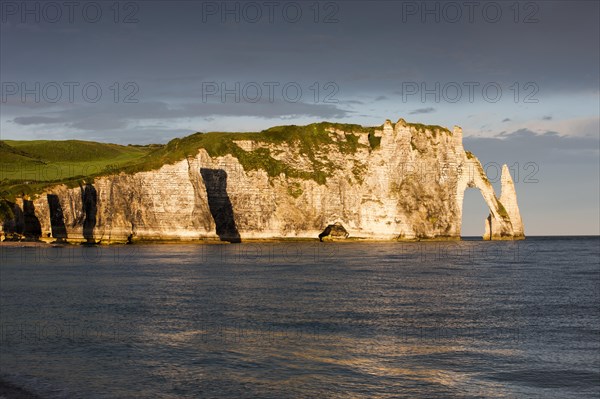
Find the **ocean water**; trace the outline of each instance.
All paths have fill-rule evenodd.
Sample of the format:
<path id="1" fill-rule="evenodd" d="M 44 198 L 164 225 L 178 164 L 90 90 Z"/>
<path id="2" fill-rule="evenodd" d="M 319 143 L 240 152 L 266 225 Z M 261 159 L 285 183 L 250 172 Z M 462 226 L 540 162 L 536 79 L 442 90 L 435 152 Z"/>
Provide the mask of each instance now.
<path id="1" fill-rule="evenodd" d="M 532 238 L 518 242 L 467 241 L 448 243 L 276 243 L 217 245 L 144 245 L 103 247 L 25 248 L 0 247 L 0 376 L 49 398 L 558 398 L 596 398 L 600 397 L 600 238 Z"/>

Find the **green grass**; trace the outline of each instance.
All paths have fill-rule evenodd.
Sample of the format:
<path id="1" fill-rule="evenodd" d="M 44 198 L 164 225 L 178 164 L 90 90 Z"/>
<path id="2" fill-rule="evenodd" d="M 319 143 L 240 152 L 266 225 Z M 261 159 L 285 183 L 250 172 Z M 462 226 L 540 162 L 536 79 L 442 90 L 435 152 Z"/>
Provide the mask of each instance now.
<path id="1" fill-rule="evenodd" d="M 0 221 L 9 220 L 14 218 L 14 214 L 12 209 L 10 205 L 5 201 L 0 200 Z"/>
<path id="2" fill-rule="evenodd" d="M 270 142 L 276 144 L 285 142 L 298 144 L 301 153 L 308 155 L 312 154 L 315 150 L 319 150 L 322 145 L 336 144 L 341 152 L 347 154 L 355 153 L 358 147 L 358 136 L 351 133 L 370 133 L 374 132 L 375 128 L 366 128 L 359 125 L 333 123 L 327 122 L 322 122 L 304 126 L 291 125 L 274 127 L 253 135 L 251 139 Z M 325 129 L 329 128 L 337 129 L 346 132 L 345 140 L 340 142 L 335 142 Z"/>
<path id="3" fill-rule="evenodd" d="M 12 199 L 23 194 L 31 195 L 41 191 L 48 186 L 60 183 L 76 186 L 83 179 L 119 170 L 125 166 L 137 162 L 154 149 L 149 146 L 129 146 L 72 140 L 66 141 L 52 141 L 46 140 L 24 141 L 7 140 L 0 142 L 0 198 Z"/>
<path id="4" fill-rule="evenodd" d="M 355 133 L 373 133 L 375 128 L 367 128 L 357 125 L 323 122 L 304 126 L 291 125 L 274 127 L 255 133 L 230 133 L 220 132 L 198 133 L 182 138 L 173 139 L 165 146 L 149 153 L 137 163 L 124 168 L 125 172 L 131 173 L 156 169 L 165 164 L 170 164 L 191 156 L 195 156 L 200 148 L 204 148 L 211 157 L 225 156 L 229 154 L 237 158 L 245 170 L 254 170 L 263 169 L 272 177 L 282 174 L 288 177 L 314 180 L 320 184 L 324 184 L 327 178 L 333 174 L 333 168 L 331 164 L 318 159 L 316 155 L 327 145 L 335 145 L 342 154 L 354 154 L 361 145 L 358 141 L 359 137 Z M 276 145 L 285 143 L 291 146 L 297 146 L 299 152 L 307 157 L 311 162 L 313 167 L 312 171 L 297 170 L 287 164 L 272 157 L 267 148 L 262 148 L 249 152 L 242 149 L 234 141 L 249 140 L 257 142 Z M 327 130 L 329 128 L 343 130 L 346 134 L 343 140 L 335 141 Z"/>
<path id="5" fill-rule="evenodd" d="M 35 156 L 24 151 L 9 145 L 4 141 L 0 141 L 0 154 L 3 158 L 0 158 L 0 162 L 6 163 L 11 162 L 34 162 L 41 163 L 41 161 Z"/>
<path id="6" fill-rule="evenodd" d="M 447 133 L 452 134 L 450 130 L 442 126 L 436 125 L 428 125 L 417 123 L 409 123 L 407 122 L 406 124 L 411 127 L 415 128 L 418 131 L 423 131 L 428 130 L 435 134 L 436 131 L 444 132 Z"/>
<path id="7" fill-rule="evenodd" d="M 148 152 L 144 147 L 125 146 L 114 144 L 92 142 L 75 140 L 59 141 L 40 140 L 28 141 L 21 141 L 5 140 L 4 143 L 15 149 L 23 152 L 35 158 L 49 162 L 85 162 L 99 160 L 107 160 L 127 158 L 134 159 L 144 155 Z"/>
<path id="8" fill-rule="evenodd" d="M 424 132 L 427 130 L 431 131 L 434 136 L 439 132 L 447 133 L 452 135 L 451 131 L 445 127 L 438 125 L 429 125 L 418 123 L 413 123 L 407 122 L 402 119 L 404 124 L 417 130 L 417 131 Z M 383 124 L 374 128 L 383 129 Z M 391 123 L 394 129 L 397 123 Z"/>
<path id="9" fill-rule="evenodd" d="M 127 164 L 137 161 L 150 152 L 150 148 L 80 141 L 49 141 L 45 140 L 29 141 L 6 141 L 0 142 L 0 179 L 19 180 L 52 181 L 78 176 L 88 176 L 100 173 L 104 170 L 111 169 L 117 169 Z"/>

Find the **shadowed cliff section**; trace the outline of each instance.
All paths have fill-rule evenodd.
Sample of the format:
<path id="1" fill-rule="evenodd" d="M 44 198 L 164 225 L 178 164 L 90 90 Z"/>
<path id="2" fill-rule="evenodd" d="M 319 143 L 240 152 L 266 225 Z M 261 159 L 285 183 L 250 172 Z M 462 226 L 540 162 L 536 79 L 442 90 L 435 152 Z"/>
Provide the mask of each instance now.
<path id="1" fill-rule="evenodd" d="M 50 218 L 51 232 L 53 237 L 59 242 L 65 242 L 67 238 L 67 231 L 66 226 L 64 220 L 64 214 L 59 199 L 58 195 L 52 194 L 48 194 L 47 197 L 49 208 Z"/>
<path id="2" fill-rule="evenodd" d="M 95 244 L 94 235 L 94 231 L 97 221 L 97 192 L 95 188 L 92 184 L 85 184 L 81 189 L 82 201 L 85 218 L 83 222 L 83 236 L 87 243 L 91 244 Z"/>
<path id="3" fill-rule="evenodd" d="M 3 217 L 1 225 L 0 237 L 4 236 L 9 240 L 39 240 L 42 234 L 42 226 L 36 214 L 36 210 L 33 200 L 22 199 L 22 207 L 15 203 L 4 201 L 0 205 L 1 216 Z"/>
<path id="4" fill-rule="evenodd" d="M 27 240 L 39 240 L 42 233 L 41 230 L 41 226 L 40 222 L 35 213 L 35 207 L 33 202 L 29 200 L 23 200 L 23 207 L 24 227 L 23 234 Z"/>
<path id="5" fill-rule="evenodd" d="M 216 224 L 216 232 L 221 240 L 236 243 L 242 242 L 234 218 L 233 207 L 227 192 L 227 173 L 221 169 L 200 168 L 200 172 L 205 184 L 210 212 Z"/>
<path id="6" fill-rule="evenodd" d="M 18 235 L 22 234 L 23 216 L 22 210 L 17 204 L 7 201 L 2 200 L 0 203 L 0 215 L 2 218 L 2 234 L 0 234 L 0 239 L 3 237 L 10 240 L 14 240 L 18 239 Z"/>

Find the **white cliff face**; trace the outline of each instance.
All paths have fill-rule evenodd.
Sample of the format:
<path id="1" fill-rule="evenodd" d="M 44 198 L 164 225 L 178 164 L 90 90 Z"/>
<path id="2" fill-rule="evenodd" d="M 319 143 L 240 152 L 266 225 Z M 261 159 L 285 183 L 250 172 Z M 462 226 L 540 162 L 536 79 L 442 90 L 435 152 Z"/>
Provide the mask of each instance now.
<path id="1" fill-rule="evenodd" d="M 134 240 L 201 240 L 210 239 L 231 241 L 274 238 L 317 238 L 328 225 L 341 224 L 351 238 L 395 240 L 399 239 L 460 238 L 464 190 L 468 187 L 478 187 L 490 209 L 492 219 L 491 238 L 521 238 L 523 233 L 514 187 L 507 168 L 502 177 L 502 198 L 498 200 L 478 160 L 462 147 L 462 130 L 457 127 L 451 132 L 443 128 L 409 124 L 401 119 L 395 125 L 388 121 L 373 134 L 380 139 L 379 146 L 370 145 L 369 133 L 329 129 L 327 133 L 334 142 L 314 149 L 311 159 L 295 141 L 280 144 L 243 139 L 235 142 L 245 154 L 267 149 L 273 158 L 302 171 L 312 171 L 316 162 L 327 168 L 327 178 L 319 183 L 314 179 L 269 174 L 266 170 L 246 168 L 234 155 L 212 156 L 202 147 L 196 155 L 151 171 L 100 177 L 89 184 L 74 188 L 57 186 L 31 200 L 43 237 L 56 237 L 62 222 L 68 239 L 107 242 Z M 354 151 L 341 151 L 337 143 L 356 142 Z M 16 206 L 25 209 L 23 201 Z"/>
<path id="2" fill-rule="evenodd" d="M 515 186 L 509 171 L 508 165 L 504 164 L 502 169 L 501 184 L 501 193 L 500 202 L 502 203 L 508 214 L 513 228 L 513 235 L 519 237 L 524 236 L 524 229 L 517 201 Z"/>

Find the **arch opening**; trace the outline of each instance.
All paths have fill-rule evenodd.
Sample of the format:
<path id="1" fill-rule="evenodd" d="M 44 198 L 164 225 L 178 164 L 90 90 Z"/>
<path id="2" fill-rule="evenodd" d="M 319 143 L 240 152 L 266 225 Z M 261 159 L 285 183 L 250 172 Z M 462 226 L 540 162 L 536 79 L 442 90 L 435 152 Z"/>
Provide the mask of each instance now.
<path id="1" fill-rule="evenodd" d="M 478 188 L 472 187 L 467 187 L 464 193 L 464 197 L 462 207 L 461 234 L 461 239 L 466 240 L 482 240 L 485 232 L 485 223 L 491 223 L 488 219 L 490 212 L 490 210 L 482 194 Z"/>

